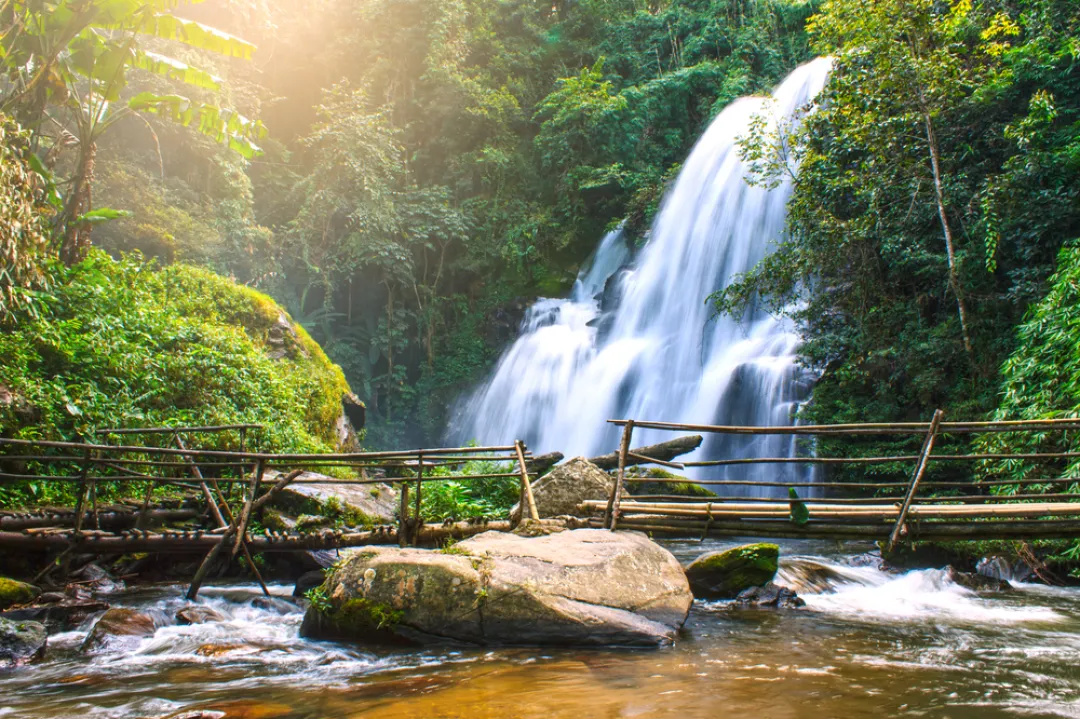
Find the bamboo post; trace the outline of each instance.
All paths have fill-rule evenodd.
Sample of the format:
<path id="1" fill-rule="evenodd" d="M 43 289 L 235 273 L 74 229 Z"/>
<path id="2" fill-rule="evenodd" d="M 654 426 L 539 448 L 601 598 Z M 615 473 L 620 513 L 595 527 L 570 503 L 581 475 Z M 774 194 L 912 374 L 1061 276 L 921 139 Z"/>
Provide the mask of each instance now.
<path id="1" fill-rule="evenodd" d="M 414 500 L 415 514 L 415 523 L 412 534 L 412 544 L 417 545 L 419 541 L 421 522 L 421 497 L 424 465 L 423 462 L 423 451 L 418 451 L 418 464 L 417 473 L 416 492 Z"/>
<path id="2" fill-rule="evenodd" d="M 923 476 L 925 472 L 940 424 L 944 413 L 938 408 L 932 418 L 926 438 L 908 490 L 889 539 L 888 548 L 889 552 L 893 551 L 905 530 L 905 522 Z"/>
<path id="3" fill-rule="evenodd" d="M 210 491 L 208 484 L 195 460 L 189 456 L 185 458 L 194 477 L 199 480 L 199 484 L 209 508 L 219 528 L 228 527 L 233 520 L 232 514 L 217 482 L 213 482 L 214 490 L 226 515 L 228 515 L 227 521 Z M 265 596 L 270 596 L 270 592 L 259 570 L 241 533 L 240 545 L 245 557 Z M 175 439 L 176 445 L 182 449 L 186 449 L 185 443 L 177 432 Z"/>
<path id="4" fill-rule="evenodd" d="M 519 501 L 519 516 L 524 517 L 527 508 L 529 518 L 533 520 L 539 520 L 539 516 L 528 473 L 525 457 L 525 444 L 520 440 L 515 440 L 515 450 L 517 455 L 521 477 L 521 498 Z"/>
<path id="5" fill-rule="evenodd" d="M 616 530 L 620 508 L 621 498 L 624 486 L 626 465 L 635 423 L 633 419 L 626 421 L 620 447 L 617 477 L 613 487 L 611 497 L 609 501 L 606 519 L 606 523 L 611 532 Z"/>
<path id="6" fill-rule="evenodd" d="M 260 458 L 257 462 L 249 488 L 249 493 L 246 499 L 238 521 L 235 525 L 236 536 L 232 550 L 233 558 L 244 545 L 246 531 L 252 515 L 252 510 L 264 472 L 264 462 Z"/>
<path id="7" fill-rule="evenodd" d="M 405 480 L 400 483 L 400 510 L 398 538 L 399 546 L 404 548 L 408 546 L 409 485 Z"/>

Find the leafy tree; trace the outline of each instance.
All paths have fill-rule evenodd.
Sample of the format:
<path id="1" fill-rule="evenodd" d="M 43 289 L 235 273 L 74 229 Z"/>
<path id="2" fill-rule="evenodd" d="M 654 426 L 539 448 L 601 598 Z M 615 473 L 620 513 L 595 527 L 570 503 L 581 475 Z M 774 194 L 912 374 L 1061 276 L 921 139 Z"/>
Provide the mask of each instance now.
<path id="1" fill-rule="evenodd" d="M 134 68 L 209 91 L 220 91 L 223 81 L 213 74 L 151 50 L 143 38 L 154 37 L 229 56 L 250 59 L 255 46 L 213 28 L 170 14 L 176 3 L 171 0 L 63 0 L 42 3 L 12 1 L 4 5 L 0 18 L 4 66 L 14 84 L 0 104 L 54 149 L 76 147 L 69 190 L 56 224 L 65 232 L 60 254 L 69 264 L 84 256 L 92 224 L 122 216 L 117 211 L 93 208 L 91 188 L 99 138 L 114 124 L 133 114 L 148 113 L 162 116 L 211 136 L 249 158 L 259 151 L 252 141 L 264 135 L 264 127 L 232 110 L 179 95 L 144 92 L 125 98 L 128 70 Z"/>
<path id="2" fill-rule="evenodd" d="M 0 323 L 10 320 L 16 310 L 27 306 L 34 290 L 45 288 L 50 274 L 46 266 L 49 254 L 49 243 L 48 215 L 56 209 L 48 203 L 49 190 L 41 175 L 33 169 L 36 158 L 29 151 L 29 135 L 7 118 L 0 116 Z"/>

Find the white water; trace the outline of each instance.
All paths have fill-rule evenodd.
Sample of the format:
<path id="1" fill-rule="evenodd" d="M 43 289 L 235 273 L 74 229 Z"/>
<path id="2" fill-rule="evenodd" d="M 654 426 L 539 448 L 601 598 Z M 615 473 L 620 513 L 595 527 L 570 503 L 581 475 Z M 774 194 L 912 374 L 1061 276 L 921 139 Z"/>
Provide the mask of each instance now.
<path id="1" fill-rule="evenodd" d="M 785 323 L 759 309 L 751 309 L 743 318 L 713 317 L 705 298 L 757 264 L 782 236 L 790 185 L 786 182 L 771 190 L 748 185 L 737 142 L 757 115 L 793 118 L 823 87 L 831 64 L 828 59 L 817 59 L 794 70 L 769 98 L 743 98 L 731 104 L 717 117 L 694 148 L 655 221 L 649 241 L 629 268 L 618 274 L 628 255 L 620 231 L 606 236 L 568 299 L 540 299 L 527 313 L 520 338 L 504 355 L 490 380 L 469 400 L 454 437 L 496 443 L 523 438 L 534 451 L 591 456 L 614 450 L 618 431 L 605 420 L 624 417 L 673 422 L 755 425 L 789 424 L 797 404 L 807 395 L 808 383 L 794 362 L 799 339 Z M 700 451 L 711 456 L 791 456 L 796 450 L 793 437 L 764 436 L 756 438 L 716 438 Z M 785 467 L 754 465 L 755 470 L 739 469 L 740 477 L 785 477 Z M 596 298 L 612 274 L 618 307 L 602 310 Z M 635 444 L 671 437 L 644 431 L 635 435 Z"/>

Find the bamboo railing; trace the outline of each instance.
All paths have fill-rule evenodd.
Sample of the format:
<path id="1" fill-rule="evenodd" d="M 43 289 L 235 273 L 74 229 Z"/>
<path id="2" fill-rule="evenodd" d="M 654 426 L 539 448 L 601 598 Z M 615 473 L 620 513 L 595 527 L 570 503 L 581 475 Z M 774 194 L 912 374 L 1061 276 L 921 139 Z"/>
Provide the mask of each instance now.
<path id="1" fill-rule="evenodd" d="M 1080 452 L 1045 452 L 933 454 L 935 443 L 940 436 L 997 433 L 1061 432 L 1080 429 L 1080 418 L 986 422 L 945 422 L 939 409 L 930 422 L 776 426 L 758 427 L 685 424 L 634 420 L 608 420 L 622 429 L 618 470 L 611 494 L 606 501 L 587 501 L 581 506 L 591 517 L 592 526 L 641 530 L 682 535 L 754 536 L 788 538 L 859 538 L 881 540 L 891 549 L 904 540 L 1080 538 L 1080 495 L 1068 490 L 1080 482 L 1080 477 L 998 479 L 975 483 L 934 479 L 929 467 L 944 462 L 1031 460 L 1068 460 L 1080 458 Z M 641 429 L 731 435 L 794 435 L 801 436 L 924 435 L 919 454 L 869 457 L 746 457 L 677 462 L 646 458 L 629 450 L 634 432 Z M 633 477 L 625 471 L 630 460 L 678 469 L 774 464 L 865 465 L 913 462 L 910 478 L 904 482 L 859 482 L 733 479 Z M 628 495 L 627 484 L 689 483 L 704 486 L 718 494 L 707 499 L 663 494 Z M 776 490 L 826 492 L 827 498 L 776 498 Z M 992 494 L 986 490 L 1009 486 L 1019 490 L 1013 495 Z M 1047 493 L 1023 491 L 1032 484 L 1058 488 Z M 874 496 L 884 491 L 903 490 L 902 496 Z M 750 489 L 762 490 L 767 496 L 742 496 Z M 969 492 L 960 496 L 945 496 L 940 492 Z"/>
<path id="2" fill-rule="evenodd" d="M 191 599 L 222 556 L 231 561 L 241 555 L 265 592 L 269 593 L 253 557 L 254 552 L 326 549 L 386 543 L 406 546 L 462 537 L 511 523 L 473 521 L 426 524 L 422 515 L 423 487 L 433 482 L 486 480 L 499 478 L 520 480 L 521 517 L 538 518 L 530 477 L 532 455 L 521 440 L 506 446 L 426 448 L 412 450 L 323 454 L 289 454 L 249 451 L 249 433 L 262 429 L 255 425 L 223 425 L 219 426 L 113 429 L 98 431 L 97 437 L 156 437 L 162 446 L 33 440 L 0 438 L 0 485 L 26 482 L 75 484 L 75 509 L 12 514 L 0 512 L 0 549 L 58 550 L 63 558 L 77 552 L 207 552 L 187 591 Z M 337 486 L 391 484 L 398 490 L 396 523 L 364 530 L 328 530 L 318 534 L 251 532 L 252 520 L 284 489 L 292 484 Z M 143 490 L 142 500 L 133 504 L 100 508 L 99 491 L 109 486 Z M 170 513 L 153 505 L 154 490 L 166 485 L 186 492 L 187 505 Z M 206 516 L 211 529 L 148 531 L 149 522 L 191 517 Z M 238 435 L 237 449 L 203 449 L 191 438 L 228 432 Z M 479 460 L 508 465 L 512 470 L 465 474 L 441 472 Z M 332 471 L 342 476 L 313 475 L 316 470 Z"/>

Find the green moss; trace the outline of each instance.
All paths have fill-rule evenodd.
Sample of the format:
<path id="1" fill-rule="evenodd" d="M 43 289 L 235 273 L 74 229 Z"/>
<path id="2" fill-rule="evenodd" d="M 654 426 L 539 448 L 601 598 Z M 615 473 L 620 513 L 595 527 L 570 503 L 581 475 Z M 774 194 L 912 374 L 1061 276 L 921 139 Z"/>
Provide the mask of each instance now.
<path id="1" fill-rule="evenodd" d="M 32 601 L 40 594 L 40 590 L 32 585 L 3 577 L 0 577 L 0 610 L 19 604 L 24 604 Z"/>
<path id="2" fill-rule="evenodd" d="M 718 496 L 714 492 L 701 485 L 686 481 L 681 482 L 634 482 L 629 484 L 632 494 L 639 495 L 664 494 L 671 495 L 708 498 Z M 628 473 L 634 477 L 664 479 L 686 479 L 680 476 L 659 468 L 634 468 Z"/>
<path id="3" fill-rule="evenodd" d="M 778 568 L 779 548 L 776 544 L 758 543 L 738 547 L 722 552 L 711 553 L 695 560 L 687 570 L 687 576 L 695 597 L 705 599 L 732 599 L 745 589 L 769 583 L 775 575 Z"/>
<path id="4" fill-rule="evenodd" d="M 329 612 L 329 618 L 336 624 L 346 629 L 352 634 L 362 634 L 368 631 L 391 631 L 403 620 L 404 612 L 400 610 L 395 610 L 387 604 L 376 602 L 363 598 L 349 599 Z"/>
<path id="5" fill-rule="evenodd" d="M 117 261 L 96 250 L 85 261 L 63 270 L 49 300 L 36 315 L 19 316 L 11 331 L 0 334 L 0 381 L 35 411 L 18 415 L 10 408 L 0 407 L 0 424 L 10 436 L 70 440 L 106 426 L 260 424 L 266 428 L 255 437 L 263 451 L 322 452 L 337 448 L 335 423 L 341 411 L 342 396 L 350 390 L 341 372 L 301 328 L 286 322 L 288 315 L 266 295 L 200 268 L 176 264 L 160 270 L 136 256 Z M 235 448 L 238 437 L 227 433 L 198 438 L 203 448 Z M 0 506 L 19 503 L 19 495 L 9 486 L 0 489 Z M 63 502 L 63 497 L 38 496 L 29 499 Z"/>

